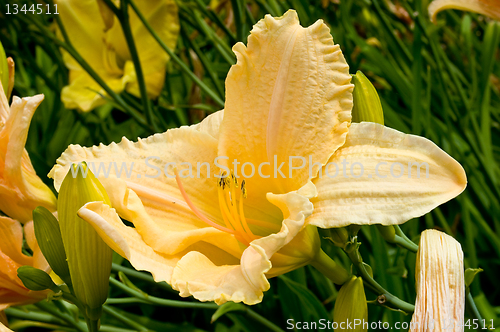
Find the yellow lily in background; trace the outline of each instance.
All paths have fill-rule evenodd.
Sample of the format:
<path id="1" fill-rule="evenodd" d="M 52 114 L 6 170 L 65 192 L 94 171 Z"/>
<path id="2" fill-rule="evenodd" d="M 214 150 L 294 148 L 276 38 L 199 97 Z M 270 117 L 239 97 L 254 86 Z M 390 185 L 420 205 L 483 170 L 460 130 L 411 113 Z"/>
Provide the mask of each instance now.
<path id="1" fill-rule="evenodd" d="M 34 233 L 33 222 L 29 222 L 24 225 L 24 231 L 26 240 L 33 253 L 33 257 L 26 256 L 22 253 L 23 237 L 23 226 L 17 221 L 7 217 L 0 217 L 0 255 L 0 293 L 0 311 L 12 306 L 34 303 L 46 298 L 49 291 L 31 291 L 25 287 L 17 275 L 17 269 L 22 266 L 27 265 L 46 271 L 50 269 L 38 246 Z"/>
<path id="2" fill-rule="evenodd" d="M 32 219 L 32 211 L 38 206 L 43 206 L 52 211 L 56 210 L 56 198 L 52 192 L 36 174 L 27 152 L 24 148 L 28 133 L 31 118 L 44 97 L 42 94 L 31 97 L 19 98 L 14 96 L 10 108 L 3 87 L 0 86 L 0 210 L 9 216 L 24 223 Z M 14 63 L 10 60 L 11 74 L 11 84 L 13 84 Z M 13 90 L 10 86 L 8 91 Z"/>
<path id="3" fill-rule="evenodd" d="M 137 96 L 140 94 L 135 73 L 135 69 L 119 21 L 112 14 L 102 1 L 86 0 L 56 0 L 61 19 L 68 35 L 73 45 L 80 54 L 109 86 L 114 92 L 126 91 Z M 169 57 L 161 48 L 142 24 L 131 8 L 130 13 L 130 22 L 144 75 L 148 96 L 155 99 L 162 90 L 165 78 L 166 67 Z M 106 95 L 105 91 L 80 66 L 67 52 L 63 52 L 63 59 L 69 70 L 70 84 L 63 88 L 61 98 L 67 108 L 78 108 L 83 111 L 88 111 L 106 102 L 100 95 Z M 177 8 L 174 0 L 161 0 L 159 1 L 137 1 L 137 5 L 152 27 L 169 48 L 175 49 L 179 28 Z"/>
<path id="4" fill-rule="evenodd" d="M 421 235 L 416 265 L 416 279 L 417 295 L 415 309 L 412 319 L 410 332 L 426 331 L 443 331 L 447 330 L 456 332 L 464 330 L 465 288 L 463 254 L 460 243 L 450 236 L 437 230 L 425 230 Z"/>
<path id="5" fill-rule="evenodd" d="M 496 0 L 433 0 L 428 7 L 429 15 L 434 23 L 436 22 L 436 17 L 439 12 L 443 10 L 450 9 L 455 9 L 474 12 L 490 17 L 496 20 L 500 20 L 500 1 Z"/>
<path id="6" fill-rule="evenodd" d="M 290 9 L 283 17 L 275 18 L 268 15 L 254 26 L 246 48 L 241 42 L 232 47 L 238 59 L 227 76 L 225 110 L 214 113 L 197 125 L 170 130 L 133 143 L 123 138 L 122 143 L 88 148 L 72 145 L 60 157 L 49 175 L 58 190 L 72 163 L 84 161 L 91 167 L 110 166 L 108 176 L 94 172 L 107 191 L 113 208 L 98 202 L 89 203 L 79 211 L 79 216 L 93 225 L 107 244 L 118 253 L 129 260 L 136 269 L 150 271 L 157 281 L 166 281 L 183 296 L 192 295 L 201 301 L 258 303 L 269 286 L 267 279 L 310 263 L 324 273 L 335 269 L 328 277 L 340 284 L 348 280 L 348 274 L 337 267 L 320 248 L 316 226 L 328 228 L 354 223 L 401 223 L 416 215 L 420 215 L 459 194 L 465 187 L 465 173 L 458 163 L 428 140 L 420 137 L 406 135 L 380 125 L 365 123 L 350 125 L 353 87 L 346 63 L 339 46 L 334 44 L 328 28 L 321 20 L 306 29 L 300 26 L 296 12 Z M 431 164 L 430 179 L 416 179 L 416 174 L 398 179 L 353 178 L 338 180 L 317 176 L 320 168 L 324 174 L 326 163 L 344 156 L 364 162 L 373 169 L 375 161 L 423 161 Z M 245 176 L 251 170 L 250 164 L 263 175 Z M 128 175 L 117 173 L 122 166 L 131 171 Z M 135 228 L 124 225 L 120 217 L 132 222 Z M 385 175 L 389 167 L 381 167 L 379 173 Z M 193 176 L 189 177 L 188 164 L 192 166 Z M 218 175 L 228 176 L 219 180 Z"/>

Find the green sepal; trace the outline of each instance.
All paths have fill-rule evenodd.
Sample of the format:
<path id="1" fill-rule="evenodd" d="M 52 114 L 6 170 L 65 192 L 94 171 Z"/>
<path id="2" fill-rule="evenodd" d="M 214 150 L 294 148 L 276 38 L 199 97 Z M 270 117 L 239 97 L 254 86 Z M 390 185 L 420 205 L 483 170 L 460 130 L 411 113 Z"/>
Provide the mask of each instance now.
<path id="1" fill-rule="evenodd" d="M 39 246 L 43 254 L 53 271 L 71 288 L 71 279 L 68 264 L 58 221 L 50 211 L 45 208 L 40 206 L 33 211 L 34 232 Z"/>
<path id="2" fill-rule="evenodd" d="M 483 271 L 483 269 L 479 268 L 467 268 L 465 271 L 464 275 L 464 279 L 466 288 L 470 286 L 472 283 L 474 279 L 477 274 Z"/>
<path id="3" fill-rule="evenodd" d="M 61 185 L 58 201 L 58 212 L 60 229 L 66 254 L 75 297 L 86 307 L 86 317 L 92 320 L 98 320 L 102 311 L 102 305 L 107 299 L 112 260 L 112 251 L 99 236 L 92 226 L 79 217 L 77 213 L 82 206 L 89 202 L 102 201 L 110 206 L 110 201 L 102 184 L 98 181 L 84 162 L 77 165 L 73 164 Z"/>
<path id="4" fill-rule="evenodd" d="M 45 271 L 27 265 L 18 267 L 17 274 L 26 288 L 33 291 L 41 291 L 49 289 L 58 292 L 59 290 L 51 278 Z"/>
<path id="5" fill-rule="evenodd" d="M 355 86 L 353 92 L 353 98 L 352 121 L 355 122 L 362 122 L 362 121 L 378 123 L 384 125 L 384 118 L 383 111 L 379 96 L 374 86 L 361 71 L 357 71 L 356 75 L 353 75 L 352 81 Z"/>
<path id="6" fill-rule="evenodd" d="M 362 278 L 360 277 L 353 276 L 350 280 L 343 285 L 340 290 L 336 299 L 333 314 L 334 322 L 336 322 L 338 327 L 335 331 L 366 331 L 368 330 L 363 328 L 363 322 L 368 322 L 368 311 L 366 298 Z M 353 327 L 352 324 L 355 320 L 359 320 L 362 324 Z M 348 321 L 351 322 L 352 329 L 347 329 Z M 340 328 L 343 326 L 346 328 Z"/>

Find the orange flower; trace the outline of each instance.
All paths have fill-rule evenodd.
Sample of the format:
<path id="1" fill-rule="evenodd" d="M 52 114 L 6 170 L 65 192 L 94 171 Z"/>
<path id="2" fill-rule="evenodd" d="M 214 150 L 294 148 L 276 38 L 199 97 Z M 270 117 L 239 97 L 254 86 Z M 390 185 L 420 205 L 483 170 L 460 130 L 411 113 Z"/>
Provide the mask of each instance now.
<path id="1" fill-rule="evenodd" d="M 17 275 L 17 269 L 22 266 L 28 265 L 48 272 L 49 267 L 38 246 L 34 233 L 33 222 L 29 222 L 24 226 L 24 230 L 27 243 L 33 252 L 33 257 L 27 256 L 22 252 L 23 238 L 23 226 L 17 221 L 7 217 L 0 217 L 0 247 L 0 285 L 0 311 L 12 306 L 34 303 L 44 299 L 49 291 L 31 291 L 25 287 Z"/>

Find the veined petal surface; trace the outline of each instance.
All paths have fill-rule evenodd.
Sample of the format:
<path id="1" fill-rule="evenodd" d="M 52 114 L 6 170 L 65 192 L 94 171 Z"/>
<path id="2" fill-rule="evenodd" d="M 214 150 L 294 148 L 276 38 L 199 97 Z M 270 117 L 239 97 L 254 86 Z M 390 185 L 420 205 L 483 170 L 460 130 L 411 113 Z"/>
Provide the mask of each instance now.
<path id="1" fill-rule="evenodd" d="M 226 81 L 226 97 L 224 118 L 221 127 L 219 146 L 219 155 L 228 157 L 227 165 L 235 159 L 242 164 L 247 162 L 254 165 L 256 174 L 248 184 L 249 200 L 264 196 L 267 192 L 284 193 L 299 189 L 307 182 L 345 140 L 351 116 L 353 87 L 346 63 L 339 46 L 334 44 L 328 27 L 320 20 L 308 28 L 300 26 L 296 12 L 291 10 L 281 17 L 275 18 L 268 15 L 255 25 L 248 39 L 248 47 L 239 42 L 232 48 L 237 57 L 237 64 L 230 69 Z M 306 167 L 291 171 L 293 179 L 290 179 L 289 157 L 296 157 L 292 164 L 299 168 L 305 157 Z M 266 179 L 258 175 L 257 168 L 263 163 L 270 163 L 262 166 L 262 175 L 271 177 Z M 274 166 L 284 164 L 280 170 L 284 175 L 274 171 Z M 309 155 L 315 164 L 309 172 Z"/>
<path id="2" fill-rule="evenodd" d="M 386 225 L 399 224 L 415 217 L 421 216 L 458 195 L 464 190 L 467 182 L 465 172 L 459 163 L 430 141 L 422 137 L 405 134 L 378 124 L 365 122 L 358 124 L 352 123 L 345 145 L 334 154 L 322 171 L 322 176 L 315 179 L 314 182 L 318 190 L 318 196 L 312 200 L 314 207 L 314 214 L 308 219 L 309 223 L 323 228 L 342 227 L 351 224 L 381 224 Z"/>

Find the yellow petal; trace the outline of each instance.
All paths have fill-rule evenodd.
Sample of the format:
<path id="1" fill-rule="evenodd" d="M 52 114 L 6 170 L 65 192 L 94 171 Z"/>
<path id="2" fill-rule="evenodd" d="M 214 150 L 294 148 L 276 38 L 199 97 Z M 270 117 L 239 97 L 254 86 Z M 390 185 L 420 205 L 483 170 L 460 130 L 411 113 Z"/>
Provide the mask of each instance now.
<path id="1" fill-rule="evenodd" d="M 83 0 L 57 0 L 59 13 L 71 42 L 81 55 L 114 92 L 120 92 L 126 88 L 128 92 L 139 95 L 139 91 L 135 71 L 121 25 L 102 1 Z M 151 99 L 157 97 L 162 90 L 169 56 L 158 44 L 147 30 L 131 8 L 129 8 L 130 21 L 132 32 L 139 55 L 148 94 Z M 84 111 L 88 111 L 105 102 L 99 94 L 106 95 L 101 88 L 80 66 L 67 52 L 63 52 L 63 57 L 66 65 L 70 70 L 70 85 L 64 88 L 61 97 L 67 108 L 78 108 Z M 152 27 L 169 48 L 175 49 L 179 28 L 177 6 L 173 0 L 162 0 L 160 1 L 139 1 L 137 5 Z"/>
<path id="2" fill-rule="evenodd" d="M 298 189 L 307 182 L 310 173 L 308 167 L 292 172 L 294 179 L 290 181 L 288 163 L 290 156 L 304 157 L 307 164 L 309 155 L 314 163 L 326 163 L 335 150 L 344 143 L 351 117 L 353 87 L 346 63 L 339 46 L 334 44 L 328 27 L 320 20 L 308 28 L 301 27 L 296 12 L 291 10 L 278 19 L 268 15 L 255 25 L 248 39 L 248 47 L 239 42 L 232 48 L 238 59 L 229 72 L 226 81 L 226 95 L 225 112 L 220 134 L 219 155 L 229 157 L 229 164 L 235 159 L 242 163 L 249 162 L 256 166 L 269 161 L 271 166 L 263 166 L 262 175 L 271 175 L 267 180 L 255 175 L 248 183 L 249 200 L 252 192 L 261 197 L 267 192 L 284 193 Z M 283 162 L 282 173 L 288 178 L 284 179 L 278 172 L 275 181 L 273 167 L 275 154 L 278 166 Z M 313 176 L 320 166 L 311 164 Z M 298 158 L 293 162 L 297 168 L 303 161 Z"/>
<path id="3" fill-rule="evenodd" d="M 450 9 L 455 9 L 474 12 L 487 16 L 500 21 L 500 2 L 497 0 L 436 0 L 431 2 L 428 8 L 429 15 L 434 23 L 436 22 L 436 17 L 439 12 L 443 10 Z"/>
<path id="4" fill-rule="evenodd" d="M 37 175 L 32 165 L 27 152 L 24 148 L 26 142 L 30 121 L 36 109 L 43 99 L 44 95 L 36 95 L 38 96 L 22 98 L 14 97 L 7 119 L 4 125 L 0 124 L 0 210 L 12 217 L 22 222 L 26 222 L 32 219 L 32 210 L 38 206 L 43 206 L 52 211 L 55 210 L 56 199 L 52 192 L 42 181 Z M 1 104 L 4 109 L 6 98 Z"/>
<path id="5" fill-rule="evenodd" d="M 323 171 L 322 177 L 314 180 L 318 190 L 318 197 L 313 199 L 314 213 L 309 219 L 309 223 L 323 228 L 340 227 L 350 224 L 378 224 L 389 225 L 402 223 L 412 218 L 423 215 L 439 205 L 444 203 L 460 194 L 465 188 L 467 182 L 465 172 L 459 163 L 430 141 L 422 137 L 402 133 L 375 123 L 352 123 L 345 145 L 335 153 L 329 161 L 327 174 Z M 411 177 L 408 171 L 409 163 L 413 164 L 411 168 Z M 364 170 L 361 176 L 361 164 Z M 412 163 L 420 164 L 420 172 L 417 165 Z"/>
<path id="6" fill-rule="evenodd" d="M 194 205 L 213 220 L 221 220 L 219 205 L 213 202 L 217 197 L 217 179 L 213 176 L 220 171 L 213 163 L 216 157 L 217 141 L 207 133 L 187 127 L 183 127 L 152 136 L 135 143 L 123 139 L 121 143 L 84 148 L 77 146 L 70 146 L 58 160 L 48 177 L 53 177 L 56 189 L 72 163 L 86 161 L 90 168 L 103 185 L 108 193 L 112 205 L 121 217 L 132 222 L 147 243 L 158 251 L 168 254 L 174 254 L 199 241 L 211 243 L 237 255 L 241 254 L 237 241 L 228 234 L 207 225 L 194 214 L 185 202 L 177 185 L 172 168 L 167 163 L 175 163 L 181 174 L 189 175 L 187 171 L 181 171 L 187 162 L 193 165 L 192 172 L 193 178 L 187 177 L 182 179 L 183 186 Z M 209 178 L 207 178 L 207 167 L 200 164 L 206 161 L 210 166 Z M 197 165 L 200 161 L 199 174 L 198 178 Z M 104 169 L 110 170 L 106 176 Z M 167 173 L 163 172 L 167 166 Z M 128 176 L 125 169 L 129 170 Z"/>
<path id="7" fill-rule="evenodd" d="M 83 111 L 89 111 L 100 105 L 104 104 L 105 100 L 101 96 L 106 94 L 99 84 L 93 80 L 91 76 L 81 69 L 70 70 L 70 85 L 63 87 L 61 94 L 61 99 L 65 105 L 65 107 L 70 109 L 77 108 Z M 121 80 L 119 77 L 115 77 L 111 75 L 102 74 L 100 75 L 111 89 L 116 92 L 121 92 L 123 89 L 123 85 Z"/>
<path id="8" fill-rule="evenodd" d="M 40 269 L 46 272 L 50 272 L 50 267 L 47 261 L 43 255 L 39 246 L 37 240 L 35 236 L 34 227 L 33 221 L 30 221 L 24 225 L 24 232 L 26 241 L 33 253 L 33 261 L 32 266 L 38 269 Z"/>
<path id="9" fill-rule="evenodd" d="M 463 254 L 460 244 L 452 237 L 436 230 L 427 230 L 422 232 L 417 256 L 416 275 L 417 298 L 410 331 L 414 332 L 435 331 L 443 331 L 447 330 L 456 332 L 463 331 L 465 302 L 465 288 Z"/>
<path id="10" fill-rule="evenodd" d="M 166 68 L 166 64 L 169 60 L 169 56 L 154 39 L 144 25 L 133 11 L 129 8 L 130 16 L 130 22 L 133 35 L 139 55 L 139 57 L 145 80 L 148 94 L 150 98 L 156 98 L 162 90 L 165 79 Z M 159 1 L 139 1 L 136 3 L 140 11 L 160 38 L 171 50 L 175 49 L 179 32 L 178 10 L 174 0 L 163 0 Z M 124 60 L 128 60 L 130 70 L 128 74 L 135 78 L 135 72 L 127 46 L 122 32 L 122 28 L 118 24 L 109 31 L 107 38 L 111 48 L 115 49 L 118 57 Z M 139 87 L 136 79 L 126 84 L 127 91 L 137 96 L 140 96 Z"/>

